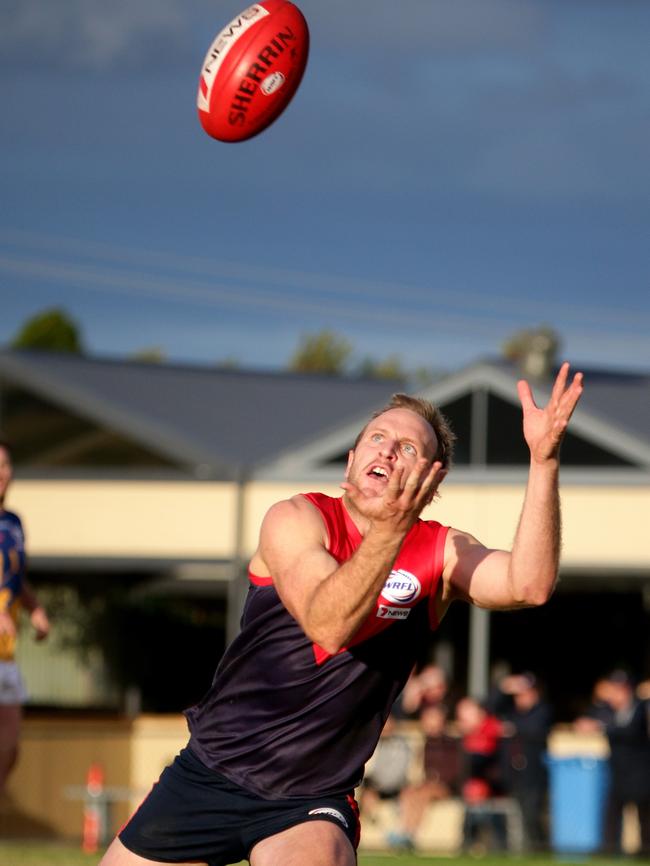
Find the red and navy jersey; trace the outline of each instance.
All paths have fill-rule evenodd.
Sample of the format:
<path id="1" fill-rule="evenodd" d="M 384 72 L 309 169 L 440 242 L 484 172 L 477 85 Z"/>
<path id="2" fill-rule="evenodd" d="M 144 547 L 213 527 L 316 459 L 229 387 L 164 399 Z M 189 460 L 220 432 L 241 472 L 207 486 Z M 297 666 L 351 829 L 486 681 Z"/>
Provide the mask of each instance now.
<path id="1" fill-rule="evenodd" d="M 361 782 L 364 765 L 373 752 L 390 709 L 427 644 L 431 630 L 436 628 L 435 597 L 442 571 L 447 528 L 436 522 L 418 520 L 403 542 L 398 556 L 373 611 L 344 649 L 332 656 L 312 642 L 283 605 L 270 577 L 250 576 L 250 586 L 242 617 L 240 633 L 224 653 L 210 689 L 201 702 L 186 712 L 191 735 L 190 746 L 203 762 L 236 783 L 264 797 L 300 797 L 348 792 Z M 322 514 L 327 531 L 329 552 L 340 564 L 350 558 L 363 539 L 340 499 L 314 493 L 305 495 Z"/>

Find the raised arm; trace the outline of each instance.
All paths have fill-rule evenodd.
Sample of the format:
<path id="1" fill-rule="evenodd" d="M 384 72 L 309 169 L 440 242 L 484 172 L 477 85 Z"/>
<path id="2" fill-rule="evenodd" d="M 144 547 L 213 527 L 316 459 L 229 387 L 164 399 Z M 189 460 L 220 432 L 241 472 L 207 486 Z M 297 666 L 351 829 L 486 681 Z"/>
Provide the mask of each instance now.
<path id="1" fill-rule="evenodd" d="M 365 510 L 368 521 L 361 543 L 349 560 L 339 564 L 328 552 L 325 526 L 316 508 L 305 497 L 297 496 L 273 506 L 263 520 L 259 548 L 251 563 L 252 570 L 273 575 L 274 584 L 285 606 L 298 622 L 308 637 L 328 652 L 334 654 L 347 644 L 370 613 L 389 574 L 404 538 L 440 481 L 441 465 L 422 459 L 408 472 L 394 471 L 383 496 L 367 497 L 353 484 L 345 483 L 346 492 L 358 507 Z"/>
<path id="2" fill-rule="evenodd" d="M 569 364 L 564 362 L 557 376 L 548 404 L 543 408 L 536 407 L 529 384 L 523 380 L 518 383 L 518 392 L 523 412 L 523 433 L 530 451 L 530 467 L 524 501 L 511 552 L 488 549 L 469 534 L 454 530 L 449 531 L 445 553 L 444 583 L 446 599 L 461 598 L 484 608 L 505 609 L 538 605 L 547 601 L 554 589 L 558 572 L 561 535 L 559 492 L 559 461 L 560 447 L 569 421 L 583 390 L 582 373 L 576 373 L 568 385 Z"/>
<path id="3" fill-rule="evenodd" d="M 39 602 L 35 592 L 31 585 L 27 580 L 23 580 L 22 588 L 20 596 L 21 602 L 23 606 L 28 613 L 30 618 L 30 622 L 35 634 L 36 640 L 43 640 L 48 636 L 50 629 L 50 623 L 46 612 L 44 608 Z"/>

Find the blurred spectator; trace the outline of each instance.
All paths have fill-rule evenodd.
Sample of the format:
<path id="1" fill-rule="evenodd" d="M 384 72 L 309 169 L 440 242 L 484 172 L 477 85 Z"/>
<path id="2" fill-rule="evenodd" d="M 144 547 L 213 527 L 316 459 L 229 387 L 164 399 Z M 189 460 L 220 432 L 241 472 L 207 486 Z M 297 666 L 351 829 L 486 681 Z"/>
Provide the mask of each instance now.
<path id="1" fill-rule="evenodd" d="M 459 739 L 446 733 L 447 711 L 443 705 L 430 705 L 422 710 L 420 718 L 420 728 L 424 738 L 422 758 L 422 780 L 403 789 L 400 798 L 401 831 L 392 837 L 393 847 L 414 848 L 414 839 L 428 805 L 434 801 L 448 798 L 458 794 L 461 771 L 461 756 Z"/>
<path id="2" fill-rule="evenodd" d="M 597 680 L 594 684 L 592 691 L 591 704 L 586 713 L 586 715 L 576 720 L 574 724 L 577 730 L 586 732 L 601 731 L 611 714 L 611 708 L 609 704 L 610 682 L 606 676 Z M 593 721 L 598 721 L 602 725 L 595 725 Z"/>
<path id="3" fill-rule="evenodd" d="M 461 738 L 461 746 L 464 759 L 464 776 L 466 781 L 478 779 L 486 783 L 490 794 L 502 793 L 503 785 L 500 769 L 499 750 L 501 739 L 504 733 L 504 725 L 496 716 L 492 714 L 478 701 L 468 696 L 460 700 L 456 708 L 456 721 Z"/>
<path id="4" fill-rule="evenodd" d="M 424 708 L 443 704 L 447 695 L 448 689 L 447 677 L 443 669 L 436 665 L 429 664 L 418 673 L 413 673 L 409 679 L 399 699 L 395 710 L 399 717 L 417 719 Z"/>
<path id="5" fill-rule="evenodd" d="M 640 828 L 641 844 L 640 855 L 650 857 L 650 701 L 638 697 L 635 693 L 634 683 L 627 671 L 617 670 L 596 684 L 594 704 L 584 717 L 575 722 L 576 729 L 582 731 L 602 730 L 607 737 L 610 748 L 610 781 L 605 823 L 604 842 L 605 854 L 622 854 L 622 820 L 624 807 L 628 804 L 634 804 L 637 808 Z"/>
<path id="6" fill-rule="evenodd" d="M 0 559 L 2 570 L 0 582 L 0 797 L 4 794 L 6 783 L 17 759 L 22 715 L 22 706 L 26 699 L 26 691 L 15 659 L 20 609 L 24 608 L 29 614 L 30 622 L 37 640 L 45 639 L 50 627 L 47 615 L 25 577 L 26 562 L 23 527 L 18 515 L 4 508 L 5 496 L 12 479 L 12 465 L 10 449 L 7 443 L 0 441 Z"/>
<path id="7" fill-rule="evenodd" d="M 463 834 L 463 850 L 472 850 L 487 836 L 491 846 L 503 851 L 507 846 L 507 836 L 504 816 L 484 807 L 485 801 L 503 792 L 503 782 L 501 776 L 500 746 L 505 726 L 479 702 L 467 696 L 459 702 L 456 709 L 456 720 L 460 734 L 464 766 L 462 793 L 466 806 Z"/>
<path id="8" fill-rule="evenodd" d="M 639 699 L 644 700 L 650 700 L 650 679 L 648 679 L 643 681 L 638 684 L 636 692 Z"/>
<path id="9" fill-rule="evenodd" d="M 504 743 L 504 761 L 505 783 L 509 791 L 519 804 L 523 821 L 524 843 L 528 850 L 538 851 L 547 849 L 547 833 L 545 827 L 545 816 L 547 812 L 547 790 L 548 784 L 546 762 L 547 738 L 552 724 L 552 713 L 550 705 L 543 699 L 539 682 L 534 674 L 527 672 L 517 675 L 510 675 L 500 681 L 493 705 L 496 713 L 508 726 L 509 737 Z"/>
<path id="10" fill-rule="evenodd" d="M 396 802 L 402 790 L 407 784 L 413 756 L 413 749 L 410 739 L 398 730 L 395 718 L 391 715 L 387 720 L 373 757 L 369 763 L 359 793 L 359 805 L 365 817 L 372 821 L 376 820 L 376 812 L 380 801 L 391 800 Z"/>

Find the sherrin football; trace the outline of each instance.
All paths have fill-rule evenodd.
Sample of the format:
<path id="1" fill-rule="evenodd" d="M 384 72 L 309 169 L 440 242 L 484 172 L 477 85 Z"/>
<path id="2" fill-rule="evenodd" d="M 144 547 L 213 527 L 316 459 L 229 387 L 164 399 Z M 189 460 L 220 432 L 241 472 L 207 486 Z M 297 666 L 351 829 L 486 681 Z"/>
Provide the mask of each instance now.
<path id="1" fill-rule="evenodd" d="M 309 47 L 309 32 L 305 18 L 294 4 L 285 0 L 264 0 L 247 7 L 218 34 L 208 51 L 201 70 L 197 101 L 200 122 L 209 136 L 224 142 L 237 142 L 251 138 L 267 128 L 285 109 L 299 86 L 307 62 Z"/>

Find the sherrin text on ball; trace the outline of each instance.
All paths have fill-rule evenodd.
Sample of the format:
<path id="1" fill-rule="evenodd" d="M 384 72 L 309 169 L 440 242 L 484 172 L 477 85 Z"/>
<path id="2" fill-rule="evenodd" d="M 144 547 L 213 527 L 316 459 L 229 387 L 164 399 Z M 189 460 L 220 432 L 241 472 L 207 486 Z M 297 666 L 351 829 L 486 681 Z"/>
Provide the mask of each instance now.
<path id="1" fill-rule="evenodd" d="M 264 0 L 245 9 L 218 34 L 208 51 L 201 69 L 197 100 L 198 114 L 204 130 L 212 137 L 225 142 L 238 142 L 251 138 L 265 129 L 284 111 L 298 88 L 306 66 L 309 48 L 309 32 L 305 18 L 297 7 L 287 0 Z"/>

